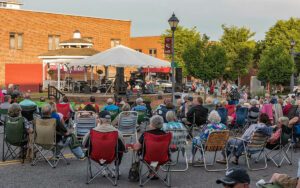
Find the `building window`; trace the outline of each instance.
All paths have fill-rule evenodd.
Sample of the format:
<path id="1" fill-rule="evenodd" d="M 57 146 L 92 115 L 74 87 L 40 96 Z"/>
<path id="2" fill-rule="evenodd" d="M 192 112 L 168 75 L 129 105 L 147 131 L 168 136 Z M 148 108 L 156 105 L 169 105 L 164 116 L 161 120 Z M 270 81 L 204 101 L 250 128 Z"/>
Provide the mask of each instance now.
<path id="1" fill-rule="evenodd" d="M 10 33 L 10 49 L 15 49 L 15 41 L 16 41 L 15 37 L 15 33 Z"/>
<path id="2" fill-rule="evenodd" d="M 23 48 L 23 34 L 18 34 L 17 37 L 18 35 L 17 44 L 17 48 L 18 50 L 22 50 Z"/>
<path id="3" fill-rule="evenodd" d="M 11 33 L 10 34 L 10 49 L 14 50 L 15 49 L 22 50 L 23 48 L 23 34 Z"/>
<path id="4" fill-rule="evenodd" d="M 135 50 L 142 53 L 142 49 L 137 49 Z"/>
<path id="5" fill-rule="evenodd" d="M 120 45 L 120 40 L 118 39 L 111 39 L 111 46 L 112 48 Z"/>
<path id="6" fill-rule="evenodd" d="M 155 57 L 157 57 L 157 50 L 155 49 L 149 49 L 149 55 Z"/>
<path id="7" fill-rule="evenodd" d="M 48 45 L 48 50 L 52 50 L 59 49 L 60 37 L 59 35 L 49 35 L 48 38 L 48 43 L 49 47 Z"/>

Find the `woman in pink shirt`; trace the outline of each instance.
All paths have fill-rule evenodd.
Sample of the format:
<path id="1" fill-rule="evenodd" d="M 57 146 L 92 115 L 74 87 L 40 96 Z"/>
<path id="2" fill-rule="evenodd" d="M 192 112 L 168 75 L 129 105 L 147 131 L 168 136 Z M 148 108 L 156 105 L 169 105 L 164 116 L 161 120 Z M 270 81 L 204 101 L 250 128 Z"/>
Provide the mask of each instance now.
<path id="1" fill-rule="evenodd" d="M 290 134 L 291 130 L 291 128 L 287 126 L 289 126 L 289 119 L 286 117 L 280 117 L 278 121 L 278 124 L 273 126 L 273 128 L 278 128 L 276 132 L 272 134 L 272 135 L 268 140 L 266 147 L 268 149 L 273 149 L 280 144 L 280 137 L 282 132 L 289 134 Z"/>
<path id="2" fill-rule="evenodd" d="M 2 104 L 4 101 L 4 95 L 0 89 L 0 100 Z"/>

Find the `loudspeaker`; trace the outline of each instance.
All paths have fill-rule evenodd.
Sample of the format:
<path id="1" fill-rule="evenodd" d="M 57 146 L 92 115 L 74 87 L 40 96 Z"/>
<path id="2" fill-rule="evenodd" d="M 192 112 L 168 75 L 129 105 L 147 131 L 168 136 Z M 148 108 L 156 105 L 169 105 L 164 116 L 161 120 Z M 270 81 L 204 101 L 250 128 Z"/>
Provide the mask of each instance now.
<path id="1" fill-rule="evenodd" d="M 124 80 L 124 68 L 122 67 L 117 67 L 116 72 L 116 77 L 114 85 L 115 92 L 118 94 L 126 94 L 127 85 Z"/>
<path id="2" fill-rule="evenodd" d="M 176 68 L 176 69 L 175 73 L 176 71 L 175 77 L 176 83 L 181 84 L 182 84 L 182 68 Z"/>
<path id="3" fill-rule="evenodd" d="M 87 85 L 85 85 L 83 89 L 84 93 L 86 94 L 90 94 L 91 92 L 91 88 Z"/>

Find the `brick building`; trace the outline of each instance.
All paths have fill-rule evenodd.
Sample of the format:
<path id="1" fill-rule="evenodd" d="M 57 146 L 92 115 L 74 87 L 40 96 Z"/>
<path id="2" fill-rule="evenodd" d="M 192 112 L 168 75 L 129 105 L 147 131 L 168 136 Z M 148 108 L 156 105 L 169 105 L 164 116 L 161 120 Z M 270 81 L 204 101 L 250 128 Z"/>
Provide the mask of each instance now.
<path id="1" fill-rule="evenodd" d="M 39 12 L 12 9 L 0 8 L 0 85 L 8 84 L 10 83 L 19 84 L 23 87 L 33 85 L 37 87 L 38 83 L 42 83 L 42 60 L 37 57 L 41 54 L 59 48 L 59 43 L 73 37 L 73 33 L 76 29 L 80 31 L 83 39 L 92 42 L 94 49 L 101 52 L 119 44 L 126 46 L 130 46 L 130 33 L 131 21 L 126 21 L 98 18 L 78 16 Z"/>
<path id="2" fill-rule="evenodd" d="M 131 48 L 143 53 L 156 57 L 160 59 L 165 59 L 164 52 L 164 51 L 162 47 L 160 36 L 150 36 L 148 37 L 132 37 L 130 40 L 130 46 Z"/>

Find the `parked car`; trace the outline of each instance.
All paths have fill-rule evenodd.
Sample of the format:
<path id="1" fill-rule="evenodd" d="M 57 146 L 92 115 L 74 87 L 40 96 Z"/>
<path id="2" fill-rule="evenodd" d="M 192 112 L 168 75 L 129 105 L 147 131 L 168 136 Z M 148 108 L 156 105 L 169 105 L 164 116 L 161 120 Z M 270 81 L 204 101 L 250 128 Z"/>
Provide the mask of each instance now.
<path id="1" fill-rule="evenodd" d="M 172 83 L 171 83 L 167 80 L 157 80 L 156 82 L 156 86 L 167 87 L 172 87 Z"/>

